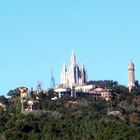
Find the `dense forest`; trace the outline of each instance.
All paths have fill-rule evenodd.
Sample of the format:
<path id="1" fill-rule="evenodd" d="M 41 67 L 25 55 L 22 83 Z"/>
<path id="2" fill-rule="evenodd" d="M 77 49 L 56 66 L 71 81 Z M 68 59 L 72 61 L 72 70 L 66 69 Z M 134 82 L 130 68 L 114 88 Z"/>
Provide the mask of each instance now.
<path id="1" fill-rule="evenodd" d="M 20 96 L 18 96 L 17 90 L 11 90 L 8 94 L 9 97 L 0 96 L 0 102 L 6 105 L 6 108 L 0 107 L 0 140 L 140 140 L 140 92 L 139 86 L 130 93 L 126 87 L 118 84 L 117 82 L 111 81 L 91 81 L 88 83 L 92 83 L 102 86 L 106 86 L 113 89 L 114 94 L 114 98 L 110 101 L 106 101 L 96 98 L 91 95 L 82 95 L 75 98 L 65 96 L 52 102 L 51 98 L 55 96 L 55 94 L 51 88 L 46 95 L 42 91 L 37 95 L 32 95 L 32 99 L 38 97 L 38 101 L 36 104 L 35 109 L 31 112 L 21 112 L 21 107 Z M 119 111 L 121 114 L 114 114 L 110 115 L 107 113 L 112 111 Z"/>

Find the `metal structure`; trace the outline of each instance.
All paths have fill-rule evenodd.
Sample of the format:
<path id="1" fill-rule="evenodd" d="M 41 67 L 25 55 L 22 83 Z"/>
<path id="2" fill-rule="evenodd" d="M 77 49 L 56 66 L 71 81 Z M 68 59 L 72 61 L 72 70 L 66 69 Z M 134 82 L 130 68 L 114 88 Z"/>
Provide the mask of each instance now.
<path id="1" fill-rule="evenodd" d="M 51 72 L 50 77 L 51 75 L 50 82 L 50 88 L 53 88 L 55 85 L 55 79 L 53 75 L 53 71 L 51 67 Z"/>

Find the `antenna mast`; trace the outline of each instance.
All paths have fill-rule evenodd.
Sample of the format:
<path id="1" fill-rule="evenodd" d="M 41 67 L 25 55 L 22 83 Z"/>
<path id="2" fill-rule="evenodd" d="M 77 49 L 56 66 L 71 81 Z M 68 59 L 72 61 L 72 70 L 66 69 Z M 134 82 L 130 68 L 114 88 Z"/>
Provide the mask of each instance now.
<path id="1" fill-rule="evenodd" d="M 50 88 L 53 88 L 55 85 L 55 79 L 53 75 L 53 71 L 51 67 L 51 75 L 50 84 Z"/>

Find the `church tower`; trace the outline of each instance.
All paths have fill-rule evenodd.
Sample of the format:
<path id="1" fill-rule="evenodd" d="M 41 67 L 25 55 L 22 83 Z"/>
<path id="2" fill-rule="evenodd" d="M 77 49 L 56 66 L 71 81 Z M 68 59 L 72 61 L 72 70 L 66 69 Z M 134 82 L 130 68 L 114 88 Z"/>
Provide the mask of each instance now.
<path id="1" fill-rule="evenodd" d="M 67 70 L 65 62 L 64 61 L 63 67 L 61 73 L 61 82 L 62 84 L 66 84 L 67 80 L 66 82 L 67 78 L 66 80 L 67 76 Z"/>
<path id="2" fill-rule="evenodd" d="M 76 84 L 76 57 L 73 50 L 72 51 L 70 62 L 70 73 L 69 76 L 70 74 L 69 82 L 70 80 L 69 84 L 72 86 Z"/>
<path id="3" fill-rule="evenodd" d="M 128 86 L 130 93 L 132 90 L 134 86 L 135 88 L 135 67 L 133 62 L 131 60 L 128 65 Z"/>
<path id="4" fill-rule="evenodd" d="M 70 66 L 69 64 L 68 68 L 66 68 L 66 64 L 64 63 L 61 73 L 61 83 L 63 86 L 74 87 L 72 86 L 82 85 L 86 83 L 87 81 L 87 74 L 86 70 L 84 66 L 84 64 L 82 64 L 81 69 L 79 66 L 76 61 L 76 57 L 73 50 L 72 49 L 72 53 L 70 59 Z"/>
<path id="5" fill-rule="evenodd" d="M 76 66 L 76 57 L 73 50 L 72 50 L 70 63 L 71 65 L 72 66 Z"/>

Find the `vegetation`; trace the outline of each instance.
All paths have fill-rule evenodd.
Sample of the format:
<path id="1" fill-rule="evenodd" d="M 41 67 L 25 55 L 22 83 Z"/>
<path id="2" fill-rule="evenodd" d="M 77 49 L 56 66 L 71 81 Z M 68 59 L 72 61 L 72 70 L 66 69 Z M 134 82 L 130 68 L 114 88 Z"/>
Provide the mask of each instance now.
<path id="1" fill-rule="evenodd" d="M 100 99 L 95 99 L 95 97 L 90 95 L 80 96 L 76 98 L 67 97 L 63 97 L 54 101 L 50 100 L 54 95 L 53 90 L 51 90 L 45 95 L 42 91 L 37 95 L 32 94 L 31 98 L 35 99 L 36 95 L 38 97 L 38 101 L 33 112 L 21 113 L 21 106 L 19 94 L 18 95 L 17 90 L 11 90 L 8 94 L 11 98 L 6 98 L 3 96 L 0 97 L 0 102 L 6 105 L 6 110 L 0 106 L 0 140 L 140 140 L 140 100 L 133 99 L 137 94 L 137 97 L 140 93 L 138 88 L 133 91 L 133 93 L 129 93 L 127 88 L 113 81 L 106 81 L 105 85 L 113 89 L 115 95 L 112 101 L 107 102 Z M 122 115 L 106 115 L 110 111 L 115 111 L 120 111 Z M 103 83 L 98 81 L 98 84 L 94 81 L 98 85 L 99 83 L 103 85 Z"/>

